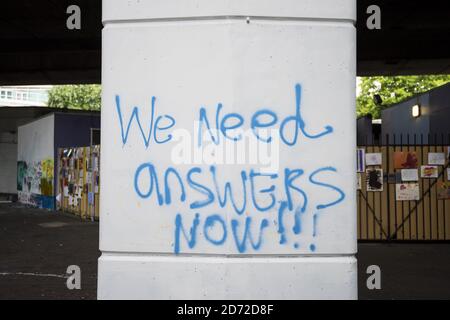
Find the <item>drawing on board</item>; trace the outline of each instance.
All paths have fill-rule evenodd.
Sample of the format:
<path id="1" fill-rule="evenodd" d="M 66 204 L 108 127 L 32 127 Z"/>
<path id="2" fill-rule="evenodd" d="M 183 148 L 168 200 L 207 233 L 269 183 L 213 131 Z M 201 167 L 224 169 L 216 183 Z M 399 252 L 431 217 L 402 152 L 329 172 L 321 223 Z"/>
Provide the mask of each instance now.
<path id="1" fill-rule="evenodd" d="M 424 178 L 437 178 L 438 176 L 438 166 L 434 165 L 425 165 L 421 166 L 421 177 Z"/>
<path id="2" fill-rule="evenodd" d="M 394 152 L 394 168 L 397 169 L 407 169 L 418 168 L 418 160 L 416 152 L 412 151 L 397 151 L 399 152 Z"/>
<path id="3" fill-rule="evenodd" d="M 420 198 L 420 193 L 419 184 L 417 183 L 403 183 L 399 184 L 396 184 L 396 200 L 399 201 L 408 201 L 419 200 Z"/>
<path id="4" fill-rule="evenodd" d="M 376 168 L 372 169 L 367 169 L 366 172 L 366 179 L 367 191 L 372 191 L 379 192 L 383 191 L 383 170 L 381 169 Z"/>
<path id="5" fill-rule="evenodd" d="M 439 181 L 437 185 L 437 189 L 438 199 L 441 200 L 446 200 L 450 199 L 450 182 Z"/>

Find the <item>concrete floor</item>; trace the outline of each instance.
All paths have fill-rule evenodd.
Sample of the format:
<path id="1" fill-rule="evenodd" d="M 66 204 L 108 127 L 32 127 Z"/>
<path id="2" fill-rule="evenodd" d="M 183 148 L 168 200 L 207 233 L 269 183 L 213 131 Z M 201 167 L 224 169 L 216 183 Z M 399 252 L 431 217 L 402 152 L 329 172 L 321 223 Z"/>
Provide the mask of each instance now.
<path id="1" fill-rule="evenodd" d="M 98 250 L 98 223 L 82 221 L 73 215 L 28 208 L 15 204 L 0 204 L 0 299 L 96 299 L 97 260 L 100 254 Z M 372 244 L 359 244 L 358 262 L 359 290 L 359 299 L 450 299 L 450 243 L 408 244 Z M 81 269 L 82 290 L 68 290 L 66 286 L 66 270 L 69 265 L 78 265 Z M 377 264 L 381 269 L 381 290 L 370 290 L 366 288 L 367 266 Z"/>

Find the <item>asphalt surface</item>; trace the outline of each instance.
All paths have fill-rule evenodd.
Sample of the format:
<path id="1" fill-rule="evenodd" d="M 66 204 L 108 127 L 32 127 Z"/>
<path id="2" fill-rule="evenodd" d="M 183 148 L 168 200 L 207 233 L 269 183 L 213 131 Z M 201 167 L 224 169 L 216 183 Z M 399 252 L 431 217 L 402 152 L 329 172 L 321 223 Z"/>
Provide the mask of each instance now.
<path id="1" fill-rule="evenodd" d="M 97 273 L 97 260 L 100 255 L 98 248 L 98 223 L 83 221 L 73 215 L 57 212 L 29 208 L 15 204 L 0 204 L 0 299 L 96 299 Z M 67 277 L 66 271 L 69 265 L 78 265 L 81 270 L 81 290 L 68 290 L 66 285 Z"/>
<path id="2" fill-rule="evenodd" d="M 97 260 L 100 255 L 98 248 L 98 223 L 81 220 L 73 215 L 30 208 L 15 204 L 0 204 L 0 299 L 95 299 L 97 282 Z M 358 247 L 358 263 L 359 299 L 450 299 L 450 243 L 361 243 Z M 369 265 L 378 265 L 381 270 L 381 290 L 368 290 L 366 286 L 367 275 L 366 270 Z M 81 290 L 69 290 L 66 285 L 67 277 L 66 270 L 69 265 L 78 265 L 81 270 Z"/>

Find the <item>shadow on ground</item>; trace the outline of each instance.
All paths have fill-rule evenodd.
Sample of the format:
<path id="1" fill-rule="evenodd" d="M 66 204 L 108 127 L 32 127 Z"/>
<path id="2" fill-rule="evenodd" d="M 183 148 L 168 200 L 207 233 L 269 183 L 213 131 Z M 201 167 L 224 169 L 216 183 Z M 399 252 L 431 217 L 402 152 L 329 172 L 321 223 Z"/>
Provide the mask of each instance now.
<path id="1" fill-rule="evenodd" d="M 360 243 L 358 246 L 358 273 L 359 299 L 450 299 L 450 243 Z M 381 270 L 381 290 L 368 290 L 366 283 L 369 276 L 366 272 L 368 265 L 378 265 Z"/>
<path id="2" fill-rule="evenodd" d="M 24 207 L 16 204 L 0 204 L 0 299 L 96 299 L 97 260 L 100 255 L 98 248 L 98 222 L 83 221 L 72 215 Z M 420 244 L 402 243 L 360 243 L 358 248 L 359 299 L 450 299 L 450 243 L 424 243 Z M 66 270 L 69 265 L 77 265 L 81 267 L 82 290 L 68 290 L 66 286 Z M 368 290 L 366 286 L 366 268 L 371 265 L 378 265 L 381 269 L 381 290 Z"/>
<path id="3" fill-rule="evenodd" d="M 97 260 L 100 255 L 98 248 L 98 223 L 82 221 L 77 217 L 63 213 L 29 208 L 13 204 L 0 204 L 0 299 L 96 299 Z M 66 270 L 69 265 L 78 265 L 81 269 L 81 290 L 68 290 L 66 286 Z"/>

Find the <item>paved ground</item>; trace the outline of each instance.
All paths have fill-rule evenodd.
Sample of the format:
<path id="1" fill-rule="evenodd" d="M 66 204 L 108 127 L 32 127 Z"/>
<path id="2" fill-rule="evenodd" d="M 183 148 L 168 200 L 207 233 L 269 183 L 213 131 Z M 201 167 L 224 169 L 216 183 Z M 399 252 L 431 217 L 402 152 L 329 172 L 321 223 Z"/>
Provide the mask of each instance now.
<path id="1" fill-rule="evenodd" d="M 32 209 L 16 205 L 0 204 L 0 299 L 96 299 L 97 260 L 100 254 L 98 250 L 98 223 L 82 221 L 78 218 L 71 215 L 36 209 Z M 66 270 L 69 265 L 79 265 L 81 269 L 82 290 L 67 290 L 66 283 Z"/>
<path id="2" fill-rule="evenodd" d="M 98 250 L 98 223 L 82 221 L 72 215 L 27 208 L 16 204 L 0 204 L 0 299 L 96 299 L 97 260 L 100 254 Z M 359 299 L 432 299 L 450 299 L 450 244 L 360 244 L 358 256 L 359 272 Z M 79 265 L 82 271 L 82 290 L 67 290 L 66 285 L 66 270 L 69 265 Z M 382 274 L 381 290 L 368 290 L 365 285 L 367 277 L 366 268 L 373 264 L 380 266 Z"/>
<path id="3" fill-rule="evenodd" d="M 358 245 L 358 263 L 359 295 L 360 299 L 450 299 L 450 243 L 397 243 L 395 244 L 365 243 Z M 369 265 L 379 265 L 382 274 L 381 290 L 368 290 L 366 286 L 367 275 L 366 270 Z"/>

